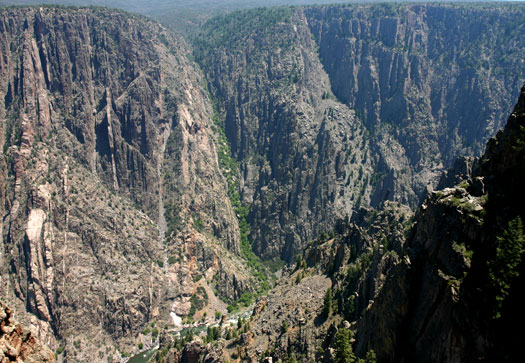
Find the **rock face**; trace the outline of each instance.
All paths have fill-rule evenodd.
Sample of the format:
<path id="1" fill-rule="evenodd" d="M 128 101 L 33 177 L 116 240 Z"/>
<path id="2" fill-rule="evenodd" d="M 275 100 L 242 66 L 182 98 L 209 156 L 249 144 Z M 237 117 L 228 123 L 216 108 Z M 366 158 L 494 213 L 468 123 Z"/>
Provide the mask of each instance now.
<path id="1" fill-rule="evenodd" d="M 514 26 L 514 19 L 523 15 L 523 8 L 450 6 L 446 5 L 359 5 L 274 9 L 240 12 L 208 21 L 196 44 L 196 57 L 204 69 L 233 151 L 241 166 L 241 194 L 243 202 L 250 207 L 251 238 L 256 252 L 265 258 L 280 257 L 289 261 L 308 241 L 331 229 L 335 220 L 348 218 L 361 205 L 379 206 L 384 200 L 398 201 L 413 207 L 438 183 L 440 175 L 462 154 L 479 154 L 488 137 L 501 127 L 505 110 L 509 109 L 523 74 L 520 55 L 523 41 L 520 25 Z"/>
<path id="2" fill-rule="evenodd" d="M 264 300 L 259 301 L 256 309 L 260 310 L 255 312 L 251 330 L 252 338 L 244 347 L 245 355 L 256 361 L 261 361 L 264 355 L 276 358 L 286 359 L 289 351 L 299 352 L 304 356 L 304 360 L 318 360 L 316 356 L 319 341 L 323 341 L 327 335 L 331 325 L 320 316 L 323 304 L 323 296 L 332 283 L 328 277 L 319 275 L 311 276 L 307 275 L 298 282 L 297 275 L 305 272 L 299 271 L 287 279 L 283 279 L 280 284 L 273 289 Z"/>
<path id="3" fill-rule="evenodd" d="M 517 329 L 525 318 L 519 306 L 523 303 L 523 230 L 522 223 L 525 194 L 519 181 L 524 171 L 525 87 L 520 98 L 504 129 L 489 141 L 484 155 L 460 185 L 432 193 L 423 206 L 412 234 L 408 240 L 404 260 L 395 268 L 375 302 L 359 323 L 357 342 L 358 353 L 374 348 L 379 359 L 384 361 L 421 360 L 454 362 L 479 360 L 486 361 L 515 361 L 521 354 L 519 343 L 524 335 Z"/>
<path id="4" fill-rule="evenodd" d="M 189 300 L 195 289 L 193 276 L 206 274 L 208 284 L 216 283 L 219 293 L 232 299 L 253 286 L 248 272 L 239 259 L 239 227 L 227 194 L 228 187 L 219 167 L 216 150 L 216 137 L 211 129 L 212 109 L 202 85 L 202 77 L 188 58 L 186 44 L 155 23 L 114 10 L 53 8 L 7 8 L 0 11 L 0 96 L 0 139 L 3 149 L 0 166 L 2 220 L 1 224 L 0 295 L 20 312 L 22 322 L 36 328 L 41 339 L 54 348 L 65 348 L 61 356 L 70 361 L 106 360 L 136 348 L 135 338 L 151 320 L 173 324 L 168 312 Z"/>
<path id="5" fill-rule="evenodd" d="M 523 99 L 505 131 L 492 141 L 480 162 L 464 161 L 442 184 L 467 178 L 467 183 L 431 195 L 410 238 L 405 240 L 401 216 L 410 214 L 402 204 L 414 206 L 458 155 L 481 150 L 482 140 L 496 130 L 520 72 L 520 60 L 522 7 L 405 5 L 383 6 L 285 8 L 239 12 L 209 21 L 196 39 L 194 53 L 208 79 L 189 58 L 188 45 L 154 22 L 114 10 L 37 7 L 0 10 L 0 212 L 0 296 L 20 313 L 19 319 L 34 330 L 33 335 L 56 350 L 61 361 L 113 361 L 123 358 L 141 343 L 155 346 L 159 328 L 174 326 L 206 296 L 231 300 L 258 287 L 253 275 L 265 275 L 249 248 L 248 234 L 258 255 L 268 259 L 278 257 L 290 261 L 305 250 L 308 241 L 318 241 L 304 256 L 304 266 L 291 272 L 266 300 L 267 312 L 259 311 L 251 328 L 245 324 L 236 331 L 239 349 L 226 347 L 228 356 L 264 358 L 265 350 L 275 348 L 273 357 L 285 359 L 291 349 L 311 359 L 333 359 L 334 336 L 342 320 L 361 320 L 357 343 L 360 355 L 373 347 L 381 360 L 492 358 L 515 340 L 504 333 L 520 307 L 504 301 L 521 294 L 513 281 L 507 290 L 495 269 L 498 244 L 521 212 L 522 193 L 515 182 L 523 175 L 521 123 Z M 219 359 L 224 339 L 211 347 L 196 342 L 183 353 L 170 352 L 170 360 Z M 333 320 L 317 321 L 328 285 L 338 314 Z M 478 294 L 488 285 L 494 300 Z M 326 335 L 320 352 L 313 344 Z M 378 213 L 360 207 L 381 207 Z M 335 225 L 339 236 L 329 239 Z M 385 334 L 372 334 L 372 326 Z M 408 339 L 401 332 L 412 329 Z"/>
<path id="6" fill-rule="evenodd" d="M 432 192 L 414 218 L 410 209 L 389 201 L 376 210 L 361 209 L 348 223 L 338 224 L 334 235 L 324 234 L 310 244 L 294 269 L 288 269 L 278 284 L 265 298 L 258 301 L 248 331 L 238 340 L 225 346 L 225 358 L 234 351 L 242 359 L 251 361 L 295 359 L 332 362 L 342 352 L 336 338 L 341 328 L 356 331 L 355 342 L 350 338 L 347 345 L 354 345 L 356 354 L 364 358 L 373 349 L 378 361 L 387 362 L 406 361 L 410 362 L 519 361 L 524 334 L 520 329 L 525 320 L 522 307 L 525 300 L 523 289 L 525 266 L 525 241 L 523 225 L 525 196 L 520 180 L 525 170 L 525 86 L 504 130 L 489 142 L 482 158 L 461 160 L 442 182 L 461 180 L 460 184 Z"/>
<path id="7" fill-rule="evenodd" d="M 242 201 L 250 207 L 251 238 L 256 253 L 266 258 L 279 257 L 289 261 L 304 245 L 305 241 L 325 230 L 331 230 L 334 219 L 347 217 L 363 191 L 364 204 L 368 204 L 368 180 L 372 170 L 369 163 L 364 162 L 368 152 L 368 142 L 362 137 L 365 127 L 355 118 L 355 112 L 336 100 L 331 93 L 329 79 L 320 62 L 304 14 L 287 9 L 269 9 L 236 13 L 227 17 L 221 17 L 207 23 L 197 45 L 197 56 L 207 75 L 212 93 L 218 102 L 219 111 L 224 120 L 224 127 L 233 153 L 240 162 L 241 176 L 240 185 Z"/>
<path id="8" fill-rule="evenodd" d="M 257 301 L 250 318 L 233 325 L 221 324 L 220 340 L 206 344 L 186 344 L 179 352 L 184 351 L 188 357 L 191 352 L 192 361 L 199 362 L 236 360 L 258 362 L 285 361 L 294 358 L 298 361 L 335 362 L 336 334 L 340 328 L 355 329 L 356 321 L 375 301 L 390 274 L 400 262 L 403 249 L 404 233 L 411 225 L 412 213 L 408 207 L 400 206 L 392 202 L 387 202 L 380 211 L 363 209 L 353 215 L 351 221 L 339 224 L 334 234 L 324 234 L 308 245 L 303 257 L 298 258 L 296 265 L 285 268 L 276 284 L 268 294 Z M 173 357 L 178 343 L 168 342 L 158 350 L 165 353 L 156 356 L 159 361 L 173 362 L 168 357 Z"/>
<path id="9" fill-rule="evenodd" d="M 26 362 L 31 363 L 44 362 L 55 363 L 55 358 L 53 352 L 48 348 L 44 346 L 37 340 L 33 334 L 14 320 L 13 313 L 7 306 L 0 302 L 0 362 Z"/>

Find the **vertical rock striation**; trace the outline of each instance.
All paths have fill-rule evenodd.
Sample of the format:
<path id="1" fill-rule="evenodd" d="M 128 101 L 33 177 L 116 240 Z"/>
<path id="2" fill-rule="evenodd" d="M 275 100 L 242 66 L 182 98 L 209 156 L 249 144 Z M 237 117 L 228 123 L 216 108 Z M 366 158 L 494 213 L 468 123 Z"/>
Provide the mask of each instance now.
<path id="1" fill-rule="evenodd" d="M 206 74 L 233 152 L 241 166 L 241 194 L 243 201 L 250 209 L 251 236 L 255 251 L 265 258 L 280 257 L 288 261 L 310 240 L 333 227 L 335 220 L 348 218 L 361 205 L 379 206 L 385 200 L 393 200 L 414 207 L 437 185 L 440 176 L 460 155 L 471 154 L 479 155 L 488 137 L 501 127 L 505 110 L 509 107 L 524 75 L 521 60 L 523 24 L 515 21 L 523 17 L 524 7 L 432 5 L 352 5 L 270 9 L 239 12 L 209 20 L 196 42 L 196 56 Z"/>
<path id="2" fill-rule="evenodd" d="M 205 273 L 211 279 L 219 270 L 218 291 L 232 299 L 249 287 L 250 276 L 239 259 L 239 227 L 227 194 L 227 184 L 220 171 L 215 147 L 216 141 L 211 127 L 212 109 L 200 74 L 189 60 L 186 44 L 152 21 L 113 10 L 36 7 L 0 10 L 0 106 L 2 153 L 0 167 L 2 187 L 1 204 L 2 211 L 1 296 L 19 311 L 23 322 L 36 328 L 42 340 L 53 347 L 65 347 L 64 356 L 69 361 L 85 361 L 94 355 L 101 360 L 119 357 L 125 350 L 136 349 L 135 338 L 149 321 L 160 320 L 172 324 L 169 314 L 175 301 L 187 302 L 195 289 L 192 276 Z"/>
<path id="3" fill-rule="evenodd" d="M 507 90 L 518 90 L 523 74 L 520 58 L 521 26 L 514 21 L 523 15 L 523 9 L 488 6 L 467 8 L 446 5 L 372 6 L 306 8 L 306 12 L 312 32 L 319 45 L 319 55 L 330 78 L 333 92 L 343 102 L 356 111 L 373 135 L 372 148 L 381 161 L 376 165 L 380 176 L 372 204 L 377 205 L 388 192 L 390 198 L 414 206 L 425 196 L 427 186 L 434 187 L 443 169 L 450 167 L 459 155 L 480 154 L 487 139 L 503 126 L 505 111 L 512 106 L 514 93 Z"/>

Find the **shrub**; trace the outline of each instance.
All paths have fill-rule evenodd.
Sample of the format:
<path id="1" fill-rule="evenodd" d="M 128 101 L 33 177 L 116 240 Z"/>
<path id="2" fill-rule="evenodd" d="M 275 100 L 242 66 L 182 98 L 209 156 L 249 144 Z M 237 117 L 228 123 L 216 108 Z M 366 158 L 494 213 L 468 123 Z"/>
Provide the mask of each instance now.
<path id="1" fill-rule="evenodd" d="M 288 330 L 288 323 L 285 319 L 282 323 L 281 330 L 282 333 L 286 333 Z"/>
<path id="2" fill-rule="evenodd" d="M 152 333 L 152 339 L 155 340 L 156 340 L 159 334 L 159 332 L 158 328 L 154 327 L 156 328 L 153 328 Z"/>

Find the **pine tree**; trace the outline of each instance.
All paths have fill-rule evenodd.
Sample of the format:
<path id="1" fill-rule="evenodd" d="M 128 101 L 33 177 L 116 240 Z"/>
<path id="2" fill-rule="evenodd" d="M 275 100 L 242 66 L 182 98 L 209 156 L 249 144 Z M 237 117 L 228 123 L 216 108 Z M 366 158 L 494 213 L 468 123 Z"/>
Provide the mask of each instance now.
<path id="1" fill-rule="evenodd" d="M 365 359 L 365 363 L 376 363 L 377 359 L 374 350 L 371 350 L 367 352 Z"/>
<path id="2" fill-rule="evenodd" d="M 351 342 L 352 336 L 353 336 L 352 332 L 348 329 L 344 328 L 340 328 L 336 334 L 335 349 L 335 361 L 338 363 L 352 363 L 356 361 L 356 357 L 352 349 Z"/>

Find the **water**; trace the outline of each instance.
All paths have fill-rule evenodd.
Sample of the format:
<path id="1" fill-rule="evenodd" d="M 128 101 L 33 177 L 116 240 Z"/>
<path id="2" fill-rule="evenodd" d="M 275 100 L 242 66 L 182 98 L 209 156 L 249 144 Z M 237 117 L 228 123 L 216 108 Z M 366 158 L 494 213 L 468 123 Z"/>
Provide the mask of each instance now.
<path id="1" fill-rule="evenodd" d="M 226 320 L 226 324 L 232 324 L 236 325 L 239 319 L 243 317 L 244 320 L 249 319 L 253 312 L 254 307 L 252 304 L 251 306 L 244 310 L 235 313 L 230 315 L 228 319 Z"/>
<path id="2" fill-rule="evenodd" d="M 153 355 L 157 352 L 158 348 L 158 346 L 155 347 L 147 351 L 142 352 L 132 357 L 128 360 L 128 363 L 145 363 L 150 359 L 151 359 Z"/>
<path id="3" fill-rule="evenodd" d="M 207 332 L 206 331 L 209 325 L 210 327 L 219 325 L 215 323 L 210 324 L 202 324 L 196 327 L 183 328 L 174 333 L 174 336 L 183 337 L 191 331 L 194 335 L 198 335 L 203 332 Z M 152 358 L 154 354 L 158 351 L 159 345 L 149 350 L 142 352 L 134 356 L 128 360 L 128 363 L 147 363 L 148 360 Z M 230 315 L 230 317 L 226 322 L 226 326 L 231 324 L 236 325 L 238 320 L 242 317 L 244 319 L 248 319 L 252 314 L 253 310 L 253 306 L 251 306 L 245 310 L 240 311 Z M 171 316 L 176 326 L 180 327 L 179 319 L 183 320 L 174 313 L 173 312 Z"/>
<path id="4" fill-rule="evenodd" d="M 203 324 L 196 327 L 194 327 L 184 328 L 177 332 L 176 335 L 183 337 L 187 335 L 188 333 L 192 332 L 194 336 L 195 335 L 199 335 L 202 332 L 208 331 L 207 330 L 208 325 L 204 324 Z"/>

